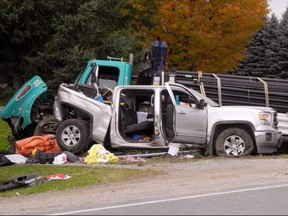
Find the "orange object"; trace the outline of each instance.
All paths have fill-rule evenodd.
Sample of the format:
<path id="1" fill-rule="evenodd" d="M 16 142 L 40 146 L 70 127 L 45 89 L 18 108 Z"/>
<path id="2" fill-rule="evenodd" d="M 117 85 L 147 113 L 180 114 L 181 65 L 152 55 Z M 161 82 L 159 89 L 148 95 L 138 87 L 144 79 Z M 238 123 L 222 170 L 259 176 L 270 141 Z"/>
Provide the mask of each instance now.
<path id="1" fill-rule="evenodd" d="M 46 134 L 48 135 L 36 136 L 29 137 L 21 140 L 16 141 L 16 153 L 26 156 L 32 153 L 33 149 L 37 149 L 42 152 L 60 152 L 62 151 L 58 145 L 54 135 L 50 134 Z"/>

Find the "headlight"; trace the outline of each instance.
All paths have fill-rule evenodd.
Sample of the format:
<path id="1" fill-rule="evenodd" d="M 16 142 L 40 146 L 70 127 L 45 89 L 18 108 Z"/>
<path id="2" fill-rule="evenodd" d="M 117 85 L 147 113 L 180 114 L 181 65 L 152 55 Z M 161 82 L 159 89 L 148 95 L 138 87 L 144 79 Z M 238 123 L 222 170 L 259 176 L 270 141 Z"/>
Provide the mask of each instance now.
<path id="1" fill-rule="evenodd" d="M 260 114 L 259 112 L 259 119 L 261 123 L 261 124 L 270 125 L 272 124 L 272 114 L 270 113 L 265 112 L 261 112 Z"/>

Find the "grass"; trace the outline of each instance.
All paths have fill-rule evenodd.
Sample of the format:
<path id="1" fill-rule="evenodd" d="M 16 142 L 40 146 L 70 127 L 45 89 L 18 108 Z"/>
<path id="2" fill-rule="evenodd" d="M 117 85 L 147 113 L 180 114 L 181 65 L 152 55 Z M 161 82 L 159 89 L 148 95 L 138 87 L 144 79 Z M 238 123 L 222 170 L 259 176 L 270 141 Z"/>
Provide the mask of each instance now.
<path id="1" fill-rule="evenodd" d="M 8 146 L 7 136 L 11 136 L 11 130 L 6 122 L 4 121 L 0 118 L 0 152 L 5 151 L 9 150 L 8 149 L 9 144 Z"/>
<path id="2" fill-rule="evenodd" d="M 148 176 L 152 176 L 160 174 L 163 174 L 163 172 L 151 170 L 145 170 L 145 171 L 138 169 L 120 169 L 108 167 L 101 167 L 96 168 L 90 165 L 81 166 L 77 165 L 64 165 L 42 164 L 15 164 L 11 165 L 1 166 L 0 180 L 6 180 L 24 175 L 35 173 L 41 176 L 44 178 L 50 175 L 61 173 L 66 175 L 71 176 L 71 178 L 63 180 L 46 181 L 40 184 L 31 186 L 16 188 L 5 191 L 0 192 L 0 197 L 6 197 L 15 196 L 17 191 L 17 195 L 26 195 L 38 193 L 57 191 L 60 190 L 73 189 L 95 185 L 106 184 L 114 182 L 123 181 L 136 178 L 143 178 Z"/>
<path id="3" fill-rule="evenodd" d="M 70 179 L 54 181 L 50 181 L 37 185 L 12 189 L 4 192 L 0 192 L 0 197 L 4 197 L 15 196 L 16 192 L 19 194 L 24 195 L 61 190 L 72 189 L 89 186 L 103 184 L 120 181 L 123 181 L 131 179 L 160 174 L 162 172 L 150 170 L 145 171 L 137 169 L 125 169 L 125 163 L 121 169 L 102 167 L 96 168 L 86 164 L 80 166 L 76 164 L 63 165 L 43 164 L 11 164 L 13 165 L 0 166 L 0 181 L 6 180 L 24 175 L 35 173 L 43 177 L 53 174 L 62 173 L 71 176 Z M 11 131 L 7 123 L 0 118 L 0 152 L 4 152 L 8 151 L 9 147 L 7 139 L 7 136 L 11 135 Z"/>
<path id="4" fill-rule="evenodd" d="M 0 192 L 0 197 L 7 197 L 14 196 L 17 194 L 24 195 L 70 189 L 73 189 L 95 185 L 106 184 L 119 181 L 123 181 L 138 178 L 143 178 L 148 176 L 152 176 L 164 173 L 160 171 L 146 170 L 144 173 L 142 169 L 125 169 L 125 165 L 133 163 L 133 162 L 119 161 L 118 163 L 121 167 L 121 169 L 106 167 L 98 167 L 96 168 L 90 165 L 84 164 L 80 166 L 77 164 L 58 165 L 48 164 L 15 164 L 3 166 L 0 166 L 0 182 L 21 176 L 35 173 L 43 177 L 47 177 L 48 175 L 60 173 L 71 176 L 70 179 L 54 181 L 47 181 L 42 184 L 12 189 Z M 11 131 L 7 123 L 0 118 L 0 152 L 4 152 L 8 151 L 9 147 L 7 136 L 11 135 Z M 151 163 L 155 163 L 172 161 L 177 162 L 177 159 L 171 159 L 171 157 L 163 157 L 162 161 L 160 158 L 151 159 Z M 0 106 L 5 106 L 6 102 L 0 101 Z"/>
<path id="5" fill-rule="evenodd" d="M 15 196 L 17 194 L 25 195 L 69 189 L 73 189 L 95 185 L 106 184 L 119 181 L 123 181 L 131 179 L 160 174 L 162 172 L 150 170 L 145 171 L 137 169 L 124 169 L 126 168 L 120 169 L 105 167 L 96 168 L 90 165 L 82 165 L 80 166 L 76 164 L 63 165 L 43 164 L 11 164 L 13 165 L 0 166 L 0 181 L 4 181 L 13 178 L 34 173 L 38 174 L 44 178 L 52 174 L 62 173 L 71 176 L 70 179 L 54 181 L 46 181 L 42 184 L 12 189 L 0 192 L 0 197 L 6 197 Z M 7 152 L 9 148 L 7 137 L 12 135 L 7 123 L 0 118 L 0 152 Z M 8 101 L 0 101 L 0 106 L 4 106 Z"/>
<path id="6" fill-rule="evenodd" d="M 9 150 L 8 149 L 8 145 L 7 136 L 11 135 L 11 131 L 7 123 L 0 118 L 0 152 Z M 11 98 L 7 98 L 7 99 L 0 100 L 0 106 L 3 107 L 7 104 L 10 99 Z M 0 113 L 1 115 L 1 111 L 0 109 Z"/>

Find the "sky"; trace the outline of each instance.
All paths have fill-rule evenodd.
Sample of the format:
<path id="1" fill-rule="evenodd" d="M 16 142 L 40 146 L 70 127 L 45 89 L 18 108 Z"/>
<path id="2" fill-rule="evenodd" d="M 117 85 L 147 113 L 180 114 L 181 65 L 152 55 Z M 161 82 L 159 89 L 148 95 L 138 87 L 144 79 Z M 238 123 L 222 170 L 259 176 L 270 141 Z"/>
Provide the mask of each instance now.
<path id="1" fill-rule="evenodd" d="M 269 0 L 268 3 L 269 1 L 271 12 L 274 13 L 277 17 L 279 19 L 281 19 L 282 15 L 288 6 L 288 0 Z"/>

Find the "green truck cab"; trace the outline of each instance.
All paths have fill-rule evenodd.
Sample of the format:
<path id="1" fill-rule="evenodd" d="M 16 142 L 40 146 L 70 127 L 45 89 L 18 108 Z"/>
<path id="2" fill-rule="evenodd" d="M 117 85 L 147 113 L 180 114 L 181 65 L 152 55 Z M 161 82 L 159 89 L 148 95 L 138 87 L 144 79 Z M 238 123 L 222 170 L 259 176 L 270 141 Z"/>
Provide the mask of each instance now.
<path id="1" fill-rule="evenodd" d="M 114 88 L 117 85 L 130 85 L 132 81 L 132 66 L 130 63 L 122 61 L 108 60 L 89 60 L 86 65 L 85 69 L 79 75 L 77 79 L 76 78 L 76 83 L 81 84 L 89 84 L 89 82 L 93 81 L 93 75 L 94 77 L 95 81 L 99 80 L 99 85 L 103 86 L 105 83 L 105 81 L 115 81 L 114 87 L 113 87 L 113 83 L 114 82 L 109 82 L 111 86 L 109 86 Z"/>
<path id="2" fill-rule="evenodd" d="M 34 135 L 38 135 L 46 133 L 55 133 L 58 124 L 53 115 L 53 105 L 55 97 L 49 92 L 47 84 L 40 77 L 36 75 L 29 80 L 17 91 L 4 108 L 1 113 L 1 118 L 6 121 L 11 129 L 12 135 L 16 140 L 22 139 Z M 96 96 L 101 90 L 114 89 L 115 86 L 120 85 L 131 85 L 132 81 L 132 64 L 121 59 L 110 58 L 106 60 L 99 60 L 95 59 L 87 61 L 86 65 L 80 73 L 74 83 L 76 88 L 80 88 L 84 91 Z"/>

